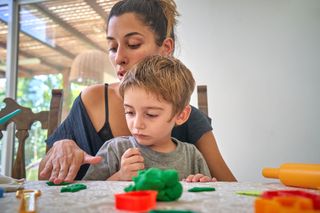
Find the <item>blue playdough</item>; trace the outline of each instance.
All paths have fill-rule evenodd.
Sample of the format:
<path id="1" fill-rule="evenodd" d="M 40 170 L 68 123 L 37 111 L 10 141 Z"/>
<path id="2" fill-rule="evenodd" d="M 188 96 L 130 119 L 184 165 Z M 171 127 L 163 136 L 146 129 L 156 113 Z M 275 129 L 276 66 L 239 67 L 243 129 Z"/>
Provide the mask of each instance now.
<path id="1" fill-rule="evenodd" d="M 0 198 L 2 198 L 3 197 L 4 189 L 0 187 Z"/>

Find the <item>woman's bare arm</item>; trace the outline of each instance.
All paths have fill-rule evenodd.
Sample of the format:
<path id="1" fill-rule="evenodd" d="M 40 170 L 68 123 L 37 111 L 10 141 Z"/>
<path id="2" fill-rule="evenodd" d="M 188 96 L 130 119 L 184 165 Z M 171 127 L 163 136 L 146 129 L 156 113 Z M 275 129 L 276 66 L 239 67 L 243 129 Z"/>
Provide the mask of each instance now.
<path id="1" fill-rule="evenodd" d="M 198 149 L 202 154 L 206 161 L 210 171 L 211 175 L 217 179 L 219 181 L 237 181 L 231 171 L 226 164 L 220 152 L 213 134 L 210 130 L 201 136 L 201 137 L 195 144 Z"/>

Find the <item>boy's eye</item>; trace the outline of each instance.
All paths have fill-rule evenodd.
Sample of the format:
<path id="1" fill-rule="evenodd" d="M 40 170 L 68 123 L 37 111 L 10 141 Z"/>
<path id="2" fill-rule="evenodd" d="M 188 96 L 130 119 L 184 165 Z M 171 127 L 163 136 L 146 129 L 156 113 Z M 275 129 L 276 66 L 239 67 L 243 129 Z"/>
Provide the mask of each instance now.
<path id="1" fill-rule="evenodd" d="M 147 113 L 146 115 L 149 117 L 153 118 L 159 116 L 157 114 L 153 114 Z"/>

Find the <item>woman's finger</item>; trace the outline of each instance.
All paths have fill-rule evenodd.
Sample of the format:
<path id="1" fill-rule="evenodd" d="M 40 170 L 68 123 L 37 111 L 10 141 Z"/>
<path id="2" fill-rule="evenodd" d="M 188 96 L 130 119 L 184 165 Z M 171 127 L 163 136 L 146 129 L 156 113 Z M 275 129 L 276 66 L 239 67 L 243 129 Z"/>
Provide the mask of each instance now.
<path id="1" fill-rule="evenodd" d="M 56 184 L 60 184 L 55 182 L 57 181 L 54 181 L 57 179 L 60 168 L 60 165 L 56 162 L 54 161 L 52 162 L 53 168 L 51 172 L 51 175 L 49 181 L 54 182 Z"/>
<path id="2" fill-rule="evenodd" d="M 60 162 L 60 168 L 58 176 L 56 181 L 60 182 L 64 181 L 67 174 L 69 170 L 69 166 L 66 161 L 62 161 L 64 162 Z"/>

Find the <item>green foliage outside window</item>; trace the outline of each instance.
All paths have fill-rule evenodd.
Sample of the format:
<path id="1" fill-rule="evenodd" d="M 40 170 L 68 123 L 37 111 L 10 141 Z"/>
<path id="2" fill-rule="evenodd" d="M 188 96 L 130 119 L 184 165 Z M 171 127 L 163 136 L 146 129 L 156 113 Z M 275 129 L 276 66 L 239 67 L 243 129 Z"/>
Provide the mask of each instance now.
<path id="1" fill-rule="evenodd" d="M 26 107 L 31 108 L 34 113 L 42 111 L 49 110 L 51 98 L 51 90 L 54 89 L 62 88 L 62 84 L 63 81 L 61 73 L 57 75 L 49 75 L 35 76 L 31 78 L 19 78 L 17 88 L 17 100 L 19 104 Z M 39 121 L 33 124 L 33 125 L 26 141 L 25 150 L 25 155 L 26 175 L 28 180 L 37 180 L 38 172 L 38 166 L 40 161 L 43 157 L 45 155 L 46 145 L 45 141 L 47 137 L 47 130 L 41 129 L 41 125 Z M 81 91 L 85 86 L 77 84 L 72 83 L 70 86 L 70 93 L 67 93 L 67 88 L 64 88 L 64 96 L 69 96 L 64 99 L 64 105 L 67 105 L 64 109 L 69 111 L 72 105 L 74 99 L 78 96 Z M 4 108 L 3 100 L 5 97 L 5 90 L 0 89 L 0 108 Z M 0 160 L 1 158 L 1 152 L 3 141 L 4 140 L 0 140 Z M 18 142 L 16 139 L 15 144 L 15 153 L 18 146 Z"/>
<path id="2" fill-rule="evenodd" d="M 36 76 L 32 78 L 19 78 L 17 92 L 17 99 L 19 104 L 26 107 L 30 107 L 34 113 L 42 111 L 49 110 L 51 97 L 51 90 L 55 88 L 62 88 L 62 75 L 44 75 L 42 76 Z M 45 141 L 47 137 L 47 130 L 42 130 L 40 122 L 36 122 L 32 127 L 26 142 L 25 149 L 25 156 L 26 174 L 28 180 L 36 180 L 38 171 L 38 164 L 45 154 L 46 146 Z M 18 146 L 17 140 L 15 143 L 15 150 Z"/>

